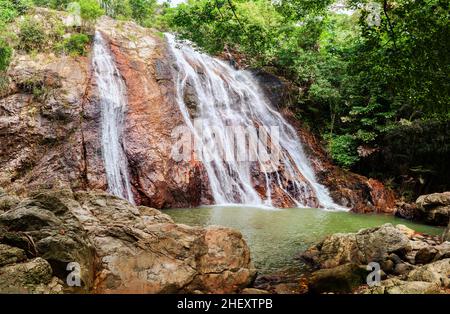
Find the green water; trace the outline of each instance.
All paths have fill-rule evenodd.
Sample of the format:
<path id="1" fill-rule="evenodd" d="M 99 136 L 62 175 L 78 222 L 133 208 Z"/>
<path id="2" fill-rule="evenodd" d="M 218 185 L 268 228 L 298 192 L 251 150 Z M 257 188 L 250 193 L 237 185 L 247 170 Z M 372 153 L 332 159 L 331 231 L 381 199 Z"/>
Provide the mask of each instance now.
<path id="1" fill-rule="evenodd" d="M 241 231 L 251 250 L 252 258 L 257 269 L 262 273 L 270 273 L 279 271 L 290 267 L 299 265 L 299 261 L 294 259 L 297 254 L 327 236 L 336 233 L 356 232 L 363 228 L 378 226 L 386 223 L 403 224 L 419 232 L 435 235 L 442 235 L 443 229 L 414 223 L 387 215 L 365 215 L 342 212 L 329 212 L 317 209 L 298 209 L 267 210 L 249 207 L 203 207 L 192 209 L 173 209 L 165 211 L 178 223 L 194 226 L 200 226 L 217 225 L 231 227 Z"/>

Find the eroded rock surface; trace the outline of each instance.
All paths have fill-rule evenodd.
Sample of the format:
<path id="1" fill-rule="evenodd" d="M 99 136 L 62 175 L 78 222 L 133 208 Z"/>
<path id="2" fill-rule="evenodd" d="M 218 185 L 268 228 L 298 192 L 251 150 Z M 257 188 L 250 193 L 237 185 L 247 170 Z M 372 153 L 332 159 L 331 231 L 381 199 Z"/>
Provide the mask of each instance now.
<path id="1" fill-rule="evenodd" d="M 446 293 L 450 285 L 449 279 L 450 273 L 450 242 L 441 242 L 439 238 L 419 234 L 402 225 L 394 226 L 389 223 L 380 227 L 360 230 L 358 233 L 336 234 L 328 237 L 323 241 L 304 252 L 300 257 L 312 267 L 313 272 L 309 280 L 309 287 L 311 292 L 328 292 L 347 293 L 351 292 L 364 293 L 384 293 L 388 294 L 409 293 Z M 367 286 L 367 275 L 375 269 L 367 265 L 376 262 L 380 267 L 379 275 L 382 281 L 374 286 Z"/>
<path id="2" fill-rule="evenodd" d="M 239 232 L 226 228 L 213 226 L 205 229 L 175 224 L 170 217 L 154 209 L 143 207 L 136 207 L 121 199 L 101 192 L 81 192 L 73 193 L 69 190 L 39 192 L 21 202 L 15 207 L 0 215 L 0 278 L 4 279 L 0 290 L 8 292 L 15 290 L 20 291 L 47 292 L 54 276 L 65 282 L 69 273 L 67 265 L 73 262 L 80 264 L 82 287 L 85 291 L 97 293 L 187 293 L 197 291 L 208 293 L 231 293 L 240 291 L 251 283 L 256 273 L 251 263 L 249 249 Z"/>

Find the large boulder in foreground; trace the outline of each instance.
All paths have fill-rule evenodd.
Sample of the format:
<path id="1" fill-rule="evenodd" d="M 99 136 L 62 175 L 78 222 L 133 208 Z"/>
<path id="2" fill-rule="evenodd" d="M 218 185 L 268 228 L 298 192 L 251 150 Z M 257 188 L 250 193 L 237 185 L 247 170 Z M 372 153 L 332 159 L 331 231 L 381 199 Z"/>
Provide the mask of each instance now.
<path id="1" fill-rule="evenodd" d="M 446 192 L 442 193 L 437 193 L 426 195 L 422 195 L 416 200 L 416 204 L 421 213 L 421 215 L 426 222 L 434 225 L 443 226 L 447 226 L 450 222 L 450 192 Z"/>
<path id="2" fill-rule="evenodd" d="M 102 192 L 81 192 L 75 193 L 66 190 L 38 192 L 8 211 L 0 215 L 0 262 L 0 276 L 3 280 L 0 291 L 9 292 L 27 292 L 51 291 L 53 276 L 65 283 L 70 272 L 66 269 L 69 263 L 78 263 L 80 267 L 82 290 L 95 293 L 190 293 L 197 291 L 208 293 L 234 293 L 246 287 L 253 281 L 255 272 L 250 259 L 250 253 L 247 245 L 239 232 L 221 227 L 198 228 L 175 224 L 170 217 L 154 209 L 134 206 L 126 201 Z M 75 292 L 65 285 L 66 292 Z"/>

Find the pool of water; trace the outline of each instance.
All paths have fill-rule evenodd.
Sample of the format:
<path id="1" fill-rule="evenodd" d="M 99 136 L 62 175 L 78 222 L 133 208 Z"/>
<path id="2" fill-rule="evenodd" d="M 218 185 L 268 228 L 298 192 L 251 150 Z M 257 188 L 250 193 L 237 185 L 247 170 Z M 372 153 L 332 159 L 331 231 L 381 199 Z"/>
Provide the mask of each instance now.
<path id="1" fill-rule="evenodd" d="M 270 210 L 251 207 L 216 207 L 204 207 L 192 209 L 173 209 L 165 211 L 178 223 L 194 226 L 220 225 L 233 228 L 241 231 L 250 248 L 253 262 L 260 273 L 273 273 L 294 266 L 299 266 L 299 261 L 294 259 L 296 255 L 329 235 L 340 232 L 344 233 L 355 232 L 363 228 L 378 226 L 386 223 L 403 224 L 419 232 L 435 235 L 441 235 L 444 229 L 414 223 L 387 215 L 365 215 L 342 212 L 331 212 L 318 209 L 292 209 Z"/>

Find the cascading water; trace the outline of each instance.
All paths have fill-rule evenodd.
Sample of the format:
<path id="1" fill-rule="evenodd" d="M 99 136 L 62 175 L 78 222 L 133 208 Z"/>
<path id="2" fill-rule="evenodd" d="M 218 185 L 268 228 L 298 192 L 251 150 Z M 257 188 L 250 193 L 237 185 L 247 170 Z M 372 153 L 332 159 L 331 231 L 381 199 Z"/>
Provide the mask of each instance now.
<path id="1" fill-rule="evenodd" d="M 226 63 L 197 51 L 188 43 L 177 42 L 173 34 L 165 34 L 175 61 L 177 102 L 186 123 L 198 143 L 204 147 L 214 142 L 225 151 L 225 155 L 234 153 L 239 140 L 227 132 L 230 126 L 234 127 L 253 128 L 257 126 L 268 134 L 272 134 L 271 141 L 278 140 L 278 160 L 267 160 L 260 151 L 255 150 L 256 158 L 255 162 L 237 161 L 223 158 L 224 154 L 216 153 L 220 150 L 211 151 L 205 150 L 197 151 L 198 157 L 204 166 L 207 173 L 214 201 L 218 204 L 240 204 L 260 206 L 265 205 L 273 206 L 272 195 L 279 191 L 298 207 L 318 207 L 337 210 L 348 210 L 336 204 L 332 199 L 326 187 L 318 183 L 295 130 L 279 113 L 272 108 L 256 80 L 250 72 L 236 70 Z M 265 188 L 255 188 L 255 164 L 264 180 Z M 195 119 L 192 118 L 192 107 L 186 97 L 193 89 L 195 96 Z M 275 136 L 271 131 L 274 126 L 278 131 Z M 214 132 L 208 131 L 213 127 Z"/>
<path id="2" fill-rule="evenodd" d="M 93 58 L 93 65 L 102 113 L 102 150 L 109 192 L 114 195 L 128 200 L 129 202 L 134 203 L 128 172 L 128 164 L 122 146 L 122 138 L 124 119 L 124 115 L 127 103 L 126 92 L 126 87 L 115 64 L 115 62 L 103 37 L 100 32 L 96 32 L 94 41 Z"/>

